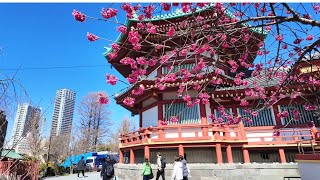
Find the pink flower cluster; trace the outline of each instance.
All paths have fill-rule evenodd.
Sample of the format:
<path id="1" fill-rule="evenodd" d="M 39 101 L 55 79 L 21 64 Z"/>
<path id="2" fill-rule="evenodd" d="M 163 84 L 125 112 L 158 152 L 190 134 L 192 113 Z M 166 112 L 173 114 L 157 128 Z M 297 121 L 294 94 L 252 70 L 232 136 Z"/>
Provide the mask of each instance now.
<path id="1" fill-rule="evenodd" d="M 152 24 L 153 23 L 148 23 L 146 24 L 147 28 L 147 32 L 151 34 L 156 34 L 157 32 L 157 26 Z"/>
<path id="2" fill-rule="evenodd" d="M 109 102 L 109 98 L 108 97 L 103 95 L 104 94 L 99 94 L 99 98 L 98 103 L 103 104 L 108 104 Z"/>
<path id="3" fill-rule="evenodd" d="M 87 31 L 87 35 L 86 35 L 88 40 L 91 42 L 95 41 L 99 39 L 99 37 L 95 35 L 88 32 Z"/>
<path id="4" fill-rule="evenodd" d="M 76 10 L 73 10 L 72 14 L 74 17 L 74 19 L 80 22 L 84 22 L 86 18 L 86 15 Z"/>
<path id="5" fill-rule="evenodd" d="M 135 95 L 142 95 L 145 89 L 145 88 L 142 84 L 137 88 L 132 90 L 132 94 Z"/>
<path id="6" fill-rule="evenodd" d="M 208 104 L 209 103 L 209 99 L 210 97 L 205 91 L 204 93 L 200 93 L 198 97 L 201 99 L 203 104 Z"/>
<path id="7" fill-rule="evenodd" d="M 108 9 L 102 8 L 101 15 L 106 19 L 112 18 L 113 17 L 117 15 L 118 11 L 117 9 L 109 8 Z"/>
<path id="8" fill-rule="evenodd" d="M 133 45 L 135 50 L 139 50 L 141 49 L 141 45 L 139 43 L 141 37 L 138 32 L 138 31 L 131 30 L 129 33 L 128 38 L 129 42 Z"/>
<path id="9" fill-rule="evenodd" d="M 118 27 L 117 26 L 117 31 L 123 34 L 126 34 L 127 30 L 127 27 L 123 25 L 122 25 Z"/>
<path id="10" fill-rule="evenodd" d="M 167 34 L 170 38 L 171 37 L 175 34 L 175 28 L 171 26 L 168 31 Z"/>
<path id="11" fill-rule="evenodd" d="M 137 69 L 137 65 L 134 59 L 133 59 L 129 57 L 126 57 L 122 59 L 121 58 L 120 63 L 126 65 L 130 65 L 132 69 Z"/>
<path id="12" fill-rule="evenodd" d="M 145 7 L 144 6 L 143 12 L 145 13 L 145 17 L 150 19 L 151 17 L 152 19 L 152 14 L 154 10 L 154 5 L 149 5 Z"/>
<path id="13" fill-rule="evenodd" d="M 171 7 L 171 5 L 167 3 L 161 3 L 162 7 L 163 10 L 166 11 L 170 11 Z"/>
<path id="14" fill-rule="evenodd" d="M 124 104 L 130 107 L 133 107 L 135 102 L 135 98 L 130 97 L 126 97 L 123 101 Z"/>
<path id="15" fill-rule="evenodd" d="M 170 121 L 174 123 L 179 121 L 178 116 L 171 116 L 170 119 Z"/>
<path id="16" fill-rule="evenodd" d="M 281 118 L 285 118 L 289 116 L 288 110 L 287 112 L 286 110 L 282 112 L 277 114 L 277 116 Z"/>
<path id="17" fill-rule="evenodd" d="M 317 110 L 317 106 L 313 105 L 306 104 L 305 106 L 304 104 L 304 109 L 308 111 L 312 111 Z"/>
<path id="18" fill-rule="evenodd" d="M 112 85 L 115 85 L 116 84 L 118 79 L 113 75 L 106 74 L 106 82 Z"/>

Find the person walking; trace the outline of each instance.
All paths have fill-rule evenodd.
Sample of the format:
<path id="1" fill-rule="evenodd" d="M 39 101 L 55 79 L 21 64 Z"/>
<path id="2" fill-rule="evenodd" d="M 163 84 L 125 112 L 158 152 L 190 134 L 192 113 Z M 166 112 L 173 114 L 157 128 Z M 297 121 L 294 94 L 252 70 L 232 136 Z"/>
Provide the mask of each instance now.
<path id="1" fill-rule="evenodd" d="M 111 180 L 114 176 L 114 170 L 113 163 L 112 163 L 110 158 L 108 155 L 105 160 L 106 160 L 106 161 L 102 163 L 102 169 L 100 175 L 101 176 L 103 180 Z"/>
<path id="2" fill-rule="evenodd" d="M 166 163 L 165 158 L 162 157 L 160 152 L 158 152 L 157 155 L 157 168 L 158 166 L 157 171 L 156 180 L 159 180 L 159 177 L 162 176 L 162 180 L 165 180 L 165 173 Z"/>
<path id="3" fill-rule="evenodd" d="M 179 156 L 176 156 L 175 159 L 175 161 L 173 169 L 173 173 L 171 179 L 172 180 L 183 180 L 183 166 L 182 164 Z"/>
<path id="4" fill-rule="evenodd" d="M 182 164 L 183 174 L 183 180 L 188 180 L 188 176 L 190 173 L 190 171 L 188 167 L 187 168 L 187 163 L 183 156 L 181 155 L 179 156 Z"/>
<path id="5" fill-rule="evenodd" d="M 80 161 L 78 161 L 77 166 L 77 173 L 79 178 L 79 174 L 81 170 L 83 177 L 85 177 L 84 173 L 85 167 L 85 165 L 84 156 L 82 156 Z"/>
<path id="6" fill-rule="evenodd" d="M 143 176 L 143 180 L 150 180 L 150 176 L 152 172 L 150 171 L 152 171 L 151 166 L 149 162 L 148 158 L 145 158 L 145 161 L 143 165 L 142 176 Z"/>

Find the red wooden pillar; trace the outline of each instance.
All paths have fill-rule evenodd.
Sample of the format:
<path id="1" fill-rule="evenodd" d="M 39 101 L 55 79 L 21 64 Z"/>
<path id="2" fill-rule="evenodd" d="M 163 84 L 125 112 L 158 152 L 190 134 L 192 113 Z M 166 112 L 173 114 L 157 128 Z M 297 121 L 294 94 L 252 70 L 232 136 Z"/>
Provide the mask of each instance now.
<path id="1" fill-rule="evenodd" d="M 206 113 L 205 104 L 201 103 L 199 104 L 200 112 L 200 117 L 202 118 L 206 118 Z"/>
<path id="2" fill-rule="evenodd" d="M 119 163 L 123 163 L 123 157 L 124 159 L 123 155 L 123 152 L 124 151 L 120 150 L 119 155 Z"/>
<path id="3" fill-rule="evenodd" d="M 182 144 L 180 144 L 179 147 L 179 155 L 185 156 L 184 155 L 184 148 Z"/>
<path id="4" fill-rule="evenodd" d="M 242 121 L 240 121 L 238 125 L 239 125 L 240 132 L 240 136 L 242 137 L 239 137 L 243 140 L 246 140 L 247 139 L 245 130 L 244 125 Z"/>
<path id="5" fill-rule="evenodd" d="M 233 163 L 233 161 L 232 150 L 231 145 L 227 145 L 226 151 L 227 157 L 228 164 L 229 163 Z"/>
<path id="6" fill-rule="evenodd" d="M 150 160 L 150 151 L 149 146 L 145 146 L 144 149 L 144 155 L 147 159 L 148 157 L 149 162 Z"/>
<path id="7" fill-rule="evenodd" d="M 282 163 L 286 163 L 286 159 L 284 149 L 279 149 L 280 162 Z"/>
<path id="8" fill-rule="evenodd" d="M 318 130 L 314 125 L 311 129 L 311 132 L 313 139 L 318 138 Z"/>
<path id="9" fill-rule="evenodd" d="M 216 151 L 217 163 L 219 164 L 223 163 L 222 154 L 221 148 L 221 144 L 217 143 L 216 146 Z"/>
<path id="10" fill-rule="evenodd" d="M 130 164 L 134 164 L 135 160 L 134 150 L 131 148 L 130 151 Z"/>
<path id="11" fill-rule="evenodd" d="M 249 152 L 247 149 L 243 148 L 244 164 L 245 163 L 250 163 L 250 159 Z"/>

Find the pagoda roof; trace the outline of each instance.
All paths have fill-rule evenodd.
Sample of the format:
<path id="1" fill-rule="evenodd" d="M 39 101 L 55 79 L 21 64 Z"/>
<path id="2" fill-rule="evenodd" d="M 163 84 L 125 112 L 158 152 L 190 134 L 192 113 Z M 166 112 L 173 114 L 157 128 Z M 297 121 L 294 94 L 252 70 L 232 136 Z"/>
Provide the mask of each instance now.
<path id="1" fill-rule="evenodd" d="M 211 8 L 216 4 L 214 3 L 210 3 L 202 8 L 198 7 L 197 7 L 195 12 L 190 12 L 192 11 L 187 12 L 179 11 L 167 14 L 154 16 L 151 18 L 146 18 L 143 20 L 141 21 L 146 22 L 151 22 L 162 21 L 184 17 L 189 16 L 189 15 L 202 12 Z M 241 26 L 248 26 L 251 31 L 258 34 L 262 34 L 264 36 L 268 35 L 268 31 L 262 29 L 264 28 L 260 27 L 249 27 L 251 26 L 247 23 L 241 23 Z M 125 24 L 126 27 L 130 27 L 131 23 L 134 22 L 139 22 L 138 18 L 137 20 L 138 15 L 136 13 L 133 18 L 127 20 Z M 121 34 L 121 32 L 115 42 L 119 44 L 126 35 L 127 34 Z M 230 18 L 236 18 L 230 11 L 226 9 L 224 12 L 226 16 L 227 16 Z M 107 55 L 114 51 L 111 49 L 113 48 L 104 48 L 107 50 L 104 54 L 106 58 L 108 58 Z"/>
<path id="2" fill-rule="evenodd" d="M 229 87 L 224 87 L 216 89 L 216 91 L 222 91 L 235 90 L 239 90 L 249 88 L 254 88 L 255 84 L 261 87 L 270 87 L 279 85 L 279 84 L 282 79 L 276 76 L 271 78 L 266 76 L 267 74 L 266 70 L 263 70 L 260 74 L 260 76 L 251 76 L 252 70 L 248 70 L 246 75 L 248 76 L 250 73 L 250 77 L 247 77 L 242 80 L 248 80 L 248 86 L 241 85 Z M 281 71 L 286 73 L 290 69 L 286 68 L 279 68 L 279 70 L 274 70 L 275 72 L 278 71 L 277 72 Z"/>

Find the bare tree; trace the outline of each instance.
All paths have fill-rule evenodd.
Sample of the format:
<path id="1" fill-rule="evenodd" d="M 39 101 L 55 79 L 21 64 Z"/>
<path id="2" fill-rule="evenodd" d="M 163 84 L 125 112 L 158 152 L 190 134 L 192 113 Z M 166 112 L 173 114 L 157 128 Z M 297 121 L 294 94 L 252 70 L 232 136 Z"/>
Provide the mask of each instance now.
<path id="1" fill-rule="evenodd" d="M 119 139 L 121 134 L 126 134 L 133 130 L 134 130 L 134 125 L 131 119 L 127 117 L 125 117 L 121 122 L 118 127 L 117 130 L 112 133 L 111 134 L 109 140 L 109 146 L 111 151 L 116 152 L 120 149 L 118 147 L 119 145 Z"/>
<path id="2" fill-rule="evenodd" d="M 108 109 L 108 105 L 99 102 L 101 96 L 105 96 L 104 93 L 90 93 L 83 98 L 78 107 L 78 110 L 80 118 L 77 125 L 79 129 L 80 134 L 78 139 L 80 143 L 86 151 L 92 150 L 96 151 L 97 147 L 107 136 L 109 132 L 109 127 L 111 124 L 109 117 L 110 112 Z"/>

